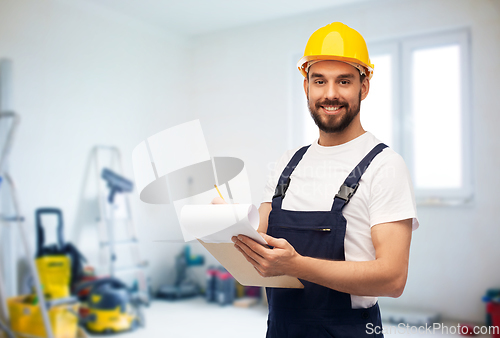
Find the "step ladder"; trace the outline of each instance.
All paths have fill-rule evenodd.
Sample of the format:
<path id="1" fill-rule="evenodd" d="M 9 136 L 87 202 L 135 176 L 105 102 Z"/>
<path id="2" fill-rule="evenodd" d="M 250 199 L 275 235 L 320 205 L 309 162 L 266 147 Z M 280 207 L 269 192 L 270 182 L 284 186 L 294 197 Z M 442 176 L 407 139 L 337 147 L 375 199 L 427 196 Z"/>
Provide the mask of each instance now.
<path id="1" fill-rule="evenodd" d="M 97 218 L 98 226 L 101 270 L 108 272 L 111 277 L 116 277 L 120 275 L 130 274 L 135 275 L 138 286 L 138 292 L 141 299 L 147 304 L 149 303 L 149 285 L 146 271 L 149 263 L 141 258 L 138 237 L 132 217 L 128 192 L 114 191 L 114 197 L 110 202 L 110 188 L 105 179 L 107 175 L 111 175 L 116 179 L 128 182 L 123 176 L 123 167 L 121 153 L 117 147 L 113 146 L 98 145 L 93 148 L 92 155 L 96 168 L 97 195 L 98 195 L 99 214 Z M 117 249 L 128 248 L 130 254 L 131 262 L 126 264 L 117 264 Z M 117 240 L 116 231 L 120 231 L 124 238 Z"/>
<path id="2" fill-rule="evenodd" d="M 6 130 L 6 137 L 0 153 L 0 190 L 4 199 L 0 207 L 0 225 L 8 227 L 15 226 L 19 232 L 25 252 L 26 258 L 33 280 L 41 311 L 46 337 L 53 338 L 53 334 L 49 319 L 47 305 L 41 287 L 37 269 L 35 263 L 35 258 L 31 250 L 27 237 L 27 233 L 24 224 L 24 218 L 21 213 L 18 201 L 17 194 L 14 182 L 8 172 L 7 167 L 7 161 L 12 145 L 14 133 L 19 123 L 19 116 L 13 112 L 0 112 L 0 124 L 2 130 Z M 0 268 L 0 320 L 3 320 L 0 326 L 0 331 L 4 331 L 9 337 L 12 337 L 12 333 L 9 328 L 9 322 L 7 306 L 7 294 L 3 283 L 4 279 Z M 8 204 L 8 210 L 4 210 L 6 206 Z"/>

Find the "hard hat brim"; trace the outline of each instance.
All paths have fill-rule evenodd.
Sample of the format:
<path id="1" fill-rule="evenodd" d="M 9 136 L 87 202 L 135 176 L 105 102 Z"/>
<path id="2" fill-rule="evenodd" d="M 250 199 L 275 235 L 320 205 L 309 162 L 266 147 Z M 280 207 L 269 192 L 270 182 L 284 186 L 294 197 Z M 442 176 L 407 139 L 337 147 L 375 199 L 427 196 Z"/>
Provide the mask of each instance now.
<path id="1" fill-rule="evenodd" d="M 298 69 L 304 77 L 307 77 L 307 73 L 306 70 L 308 62 L 313 61 L 338 61 L 358 64 L 365 68 L 369 79 L 372 79 L 374 66 L 373 64 L 368 65 L 355 58 L 344 57 L 331 55 L 308 55 L 304 56 L 298 61 L 297 66 Z"/>

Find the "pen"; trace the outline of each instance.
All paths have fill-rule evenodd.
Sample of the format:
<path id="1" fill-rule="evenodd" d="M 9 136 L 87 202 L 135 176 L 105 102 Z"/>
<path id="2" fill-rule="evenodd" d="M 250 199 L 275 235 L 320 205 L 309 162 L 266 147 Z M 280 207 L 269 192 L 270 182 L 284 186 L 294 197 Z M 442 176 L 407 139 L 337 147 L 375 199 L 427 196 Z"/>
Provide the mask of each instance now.
<path id="1" fill-rule="evenodd" d="M 220 197 L 225 201 L 222 195 L 217 186 L 217 185 L 214 184 L 214 186 L 219 194 Z"/>

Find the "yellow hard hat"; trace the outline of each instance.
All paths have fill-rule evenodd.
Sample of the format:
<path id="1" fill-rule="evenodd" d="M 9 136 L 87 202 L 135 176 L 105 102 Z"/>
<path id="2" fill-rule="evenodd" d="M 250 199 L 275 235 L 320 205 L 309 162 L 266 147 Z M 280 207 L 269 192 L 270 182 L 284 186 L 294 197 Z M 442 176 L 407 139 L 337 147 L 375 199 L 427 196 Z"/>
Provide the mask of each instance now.
<path id="1" fill-rule="evenodd" d="M 339 22 L 334 22 L 315 31 L 308 40 L 303 56 L 296 65 L 305 78 L 307 75 L 308 64 L 312 61 L 330 60 L 341 61 L 348 63 L 359 69 L 361 73 L 365 72 L 369 79 L 371 79 L 374 67 L 370 61 L 367 47 L 364 38 L 355 30 Z"/>

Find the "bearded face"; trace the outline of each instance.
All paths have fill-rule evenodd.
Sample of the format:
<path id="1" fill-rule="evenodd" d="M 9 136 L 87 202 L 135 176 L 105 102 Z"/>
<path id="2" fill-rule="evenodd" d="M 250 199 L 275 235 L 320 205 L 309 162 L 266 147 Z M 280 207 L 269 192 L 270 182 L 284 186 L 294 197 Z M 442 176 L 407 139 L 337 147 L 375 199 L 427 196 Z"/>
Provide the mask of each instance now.
<path id="1" fill-rule="evenodd" d="M 308 108 L 313 119 L 319 129 L 326 133 L 338 133 L 344 131 L 351 123 L 360 112 L 361 90 L 360 90 L 356 101 L 350 103 L 342 99 L 336 99 L 332 100 L 326 99 L 320 101 L 312 102 L 308 101 Z"/>

